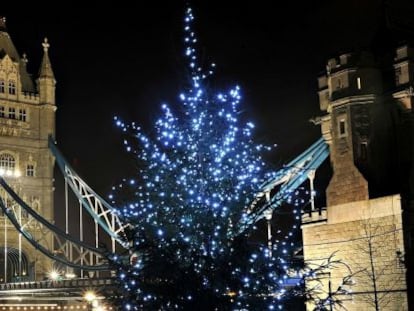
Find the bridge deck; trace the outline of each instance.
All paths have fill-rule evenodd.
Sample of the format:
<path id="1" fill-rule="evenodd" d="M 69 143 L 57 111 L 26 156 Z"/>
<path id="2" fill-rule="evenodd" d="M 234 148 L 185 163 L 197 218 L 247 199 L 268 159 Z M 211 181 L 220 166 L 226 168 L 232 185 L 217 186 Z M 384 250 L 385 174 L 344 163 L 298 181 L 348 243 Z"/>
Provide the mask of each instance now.
<path id="1" fill-rule="evenodd" d="M 93 278 L 89 279 L 86 278 L 82 279 L 66 279 L 53 281 L 49 280 L 34 282 L 8 283 L 0 284 L 0 310 L 60 310 L 67 309 L 72 310 L 87 309 L 89 306 L 85 300 L 84 296 L 87 291 L 92 291 L 96 293 L 96 300 L 102 305 L 106 306 L 103 310 L 108 310 L 112 309 L 107 302 L 103 302 L 104 298 L 114 291 L 116 284 L 114 278 Z"/>

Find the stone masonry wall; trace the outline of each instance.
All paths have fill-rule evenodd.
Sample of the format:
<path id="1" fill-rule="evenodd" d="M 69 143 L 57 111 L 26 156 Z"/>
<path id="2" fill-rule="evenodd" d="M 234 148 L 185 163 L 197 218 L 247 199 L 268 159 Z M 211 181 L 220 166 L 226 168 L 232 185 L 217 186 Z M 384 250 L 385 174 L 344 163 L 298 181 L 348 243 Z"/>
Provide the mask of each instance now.
<path id="1" fill-rule="evenodd" d="M 343 278 L 355 273 L 352 277 L 353 285 L 344 286 L 354 294 L 350 295 L 338 295 L 333 299 L 342 300 L 345 308 L 350 311 L 355 310 L 375 310 L 375 299 L 380 310 L 408 310 L 405 277 L 405 269 L 402 257 L 404 248 L 401 215 L 401 205 L 399 196 L 390 196 L 372 200 L 368 200 L 333 206 L 328 206 L 327 221 L 314 224 L 303 225 L 304 258 L 306 263 L 317 264 L 323 262 L 334 253 L 334 259 L 341 260 L 343 264 L 337 264 L 322 275 L 316 277 L 322 281 L 320 296 L 323 300 L 329 293 L 328 282 L 331 281 L 331 292 L 335 292 L 338 287 L 343 283 Z M 308 289 L 318 284 L 310 279 L 306 282 Z M 307 306 L 307 310 L 313 310 L 311 301 Z M 377 299 L 374 294 L 374 282 L 376 287 Z"/>
<path id="2" fill-rule="evenodd" d="M 353 158 L 348 154 L 343 157 L 336 159 L 335 170 L 326 192 L 327 194 L 327 205 L 329 206 L 341 204 L 347 202 L 366 200 L 368 197 L 368 183 L 356 167 L 355 168 Z"/>

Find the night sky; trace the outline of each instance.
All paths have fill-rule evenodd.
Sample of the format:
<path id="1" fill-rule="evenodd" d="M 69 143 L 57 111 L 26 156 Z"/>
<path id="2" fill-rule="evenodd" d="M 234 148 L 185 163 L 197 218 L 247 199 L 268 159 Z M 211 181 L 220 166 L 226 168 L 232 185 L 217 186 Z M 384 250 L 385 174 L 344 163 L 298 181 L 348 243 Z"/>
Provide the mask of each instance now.
<path id="1" fill-rule="evenodd" d="M 167 102 L 173 106 L 188 80 L 183 61 L 182 26 L 184 6 L 182 1 L 55 1 L 51 4 L 32 1 L 28 4 L 16 1 L 3 1 L 0 7 L 0 14 L 7 17 L 8 30 L 19 52 L 28 54 L 30 72 L 36 75 L 41 59 L 41 42 L 46 35 L 50 43 L 50 56 L 57 82 L 57 139 L 59 147 L 89 184 L 104 196 L 116 181 L 134 171 L 133 163 L 123 150 L 121 132 L 114 126 L 113 117 L 117 115 L 126 120 L 136 121 L 151 131 L 153 122 L 159 114 L 161 103 Z M 304 150 L 320 136 L 320 129 L 307 120 L 320 114 L 317 95 L 317 76 L 324 70 L 327 59 L 340 53 L 369 46 L 378 35 L 378 30 L 383 22 L 380 0 L 320 1 L 287 1 L 282 6 L 280 1 L 226 1 L 211 0 L 193 2 L 200 50 L 204 60 L 217 63 L 216 85 L 222 90 L 236 84 L 241 85 L 243 97 L 242 106 L 245 115 L 256 124 L 256 140 L 278 144 L 279 148 L 271 160 L 276 165 L 286 162 Z M 397 7 L 404 7 L 410 0 L 398 0 Z"/>

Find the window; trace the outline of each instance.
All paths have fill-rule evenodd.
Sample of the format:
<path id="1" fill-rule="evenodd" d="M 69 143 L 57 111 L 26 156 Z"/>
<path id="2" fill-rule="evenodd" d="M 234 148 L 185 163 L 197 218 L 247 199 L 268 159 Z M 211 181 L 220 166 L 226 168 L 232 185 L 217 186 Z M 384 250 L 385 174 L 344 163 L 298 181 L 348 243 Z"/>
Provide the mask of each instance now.
<path id="1" fill-rule="evenodd" d="M 4 106 L 0 106 L 0 118 L 4 118 L 5 116 L 5 107 Z"/>
<path id="2" fill-rule="evenodd" d="M 11 107 L 9 109 L 9 118 L 12 119 L 16 119 L 16 113 L 15 108 Z"/>
<path id="3" fill-rule="evenodd" d="M 336 84 L 336 89 L 342 89 L 343 88 L 343 84 L 341 78 L 338 78 Z"/>
<path id="4" fill-rule="evenodd" d="M 26 119 L 26 110 L 24 109 L 19 109 L 19 119 L 20 121 L 24 121 L 25 123 Z"/>
<path id="5" fill-rule="evenodd" d="M 14 173 L 15 165 L 15 161 L 14 157 L 10 154 L 6 153 L 4 153 L 0 155 L 0 175 L 11 175 Z"/>
<path id="6" fill-rule="evenodd" d="M 361 90 L 362 86 L 361 82 L 361 78 L 359 76 L 357 79 L 357 86 L 358 90 Z"/>
<path id="7" fill-rule="evenodd" d="M 10 80 L 8 86 L 8 90 L 9 94 L 14 95 L 16 94 L 16 83 L 12 80 Z"/>
<path id="8" fill-rule="evenodd" d="M 401 84 L 400 80 L 402 72 L 401 69 L 401 67 L 397 67 L 396 69 L 395 67 L 395 82 L 397 86 Z"/>
<path id="9" fill-rule="evenodd" d="M 30 200 L 31 203 L 30 204 L 33 210 L 34 210 L 39 213 L 40 211 L 40 203 L 38 198 L 33 196 L 32 196 Z"/>
<path id="10" fill-rule="evenodd" d="M 28 164 L 26 168 L 26 176 L 30 177 L 34 177 L 35 175 L 35 169 L 33 164 Z"/>
<path id="11" fill-rule="evenodd" d="M 362 142 L 360 145 L 360 159 L 363 160 L 367 160 L 367 142 Z"/>
<path id="12" fill-rule="evenodd" d="M 339 136 L 342 137 L 346 135 L 346 126 L 345 119 L 340 119 L 339 122 Z"/>
<path id="13" fill-rule="evenodd" d="M 5 84 L 4 80 L 0 80 L 0 93 L 5 93 Z"/>

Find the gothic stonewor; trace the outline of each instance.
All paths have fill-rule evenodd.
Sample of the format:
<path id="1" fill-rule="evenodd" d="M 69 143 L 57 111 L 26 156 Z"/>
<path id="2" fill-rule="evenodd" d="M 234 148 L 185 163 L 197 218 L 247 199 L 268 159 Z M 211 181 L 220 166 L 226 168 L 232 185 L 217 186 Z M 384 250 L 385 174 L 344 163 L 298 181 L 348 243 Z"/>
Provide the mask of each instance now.
<path id="1" fill-rule="evenodd" d="M 43 57 L 36 80 L 27 72 L 26 67 L 28 60 L 25 54 L 19 55 L 7 31 L 5 19 L 1 17 L 0 22 L 0 174 L 21 198 L 44 217 L 49 220 L 53 220 L 53 173 L 54 161 L 48 149 L 48 137 L 55 134 L 55 80 L 48 54 L 49 45 L 46 38 L 42 44 L 43 48 Z M 52 262 L 43 256 L 30 245 L 21 236 L 2 212 L 0 218 L 0 282 L 27 281 L 42 280 L 51 269 Z M 38 239 L 44 239 L 46 245 L 52 245 L 53 241 L 50 235 L 44 235 L 40 227 L 35 231 Z M 2 191 L 0 196 L 8 208 L 17 208 L 9 197 Z M 26 212 L 16 211 L 22 222 L 30 226 L 30 217 Z"/>

